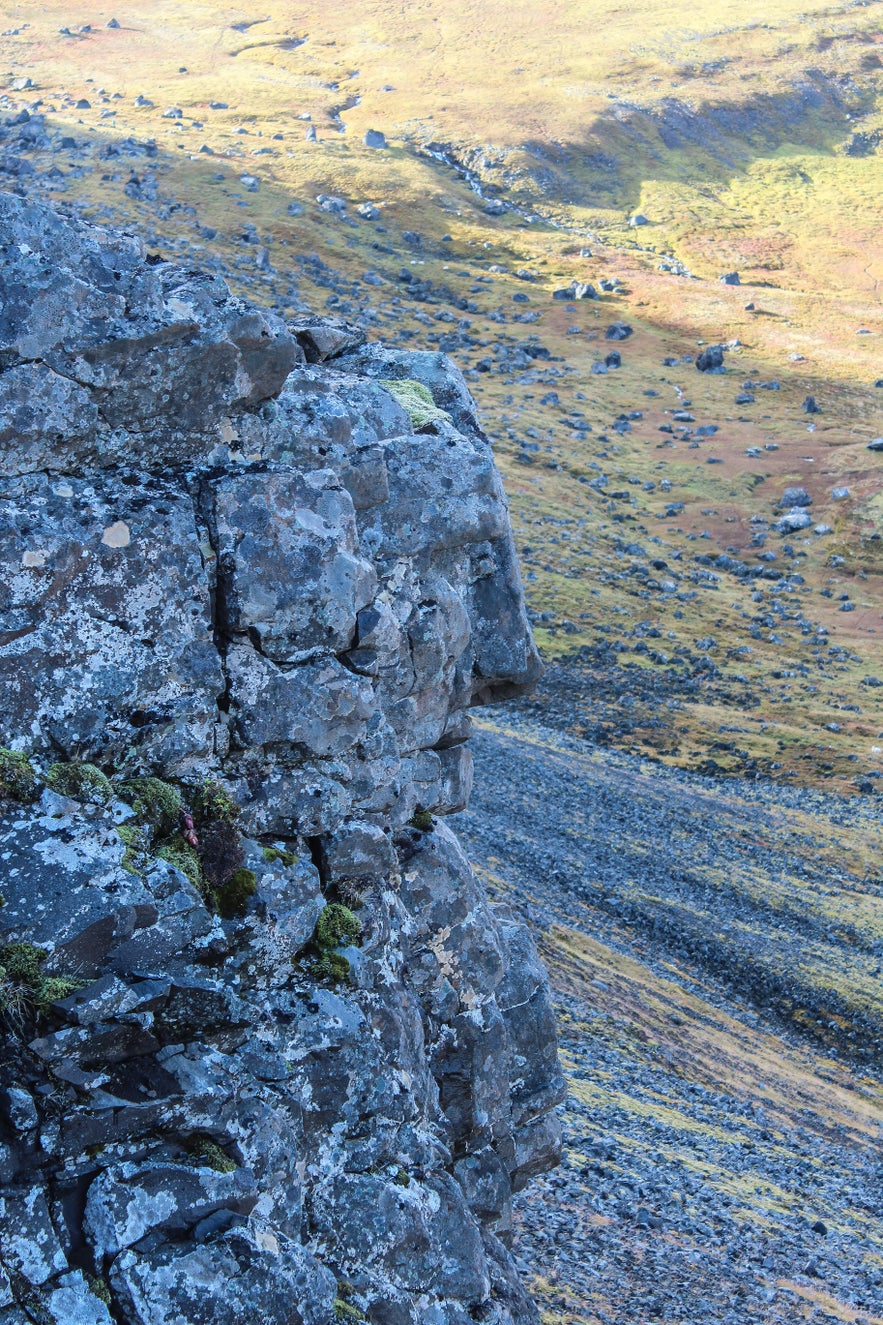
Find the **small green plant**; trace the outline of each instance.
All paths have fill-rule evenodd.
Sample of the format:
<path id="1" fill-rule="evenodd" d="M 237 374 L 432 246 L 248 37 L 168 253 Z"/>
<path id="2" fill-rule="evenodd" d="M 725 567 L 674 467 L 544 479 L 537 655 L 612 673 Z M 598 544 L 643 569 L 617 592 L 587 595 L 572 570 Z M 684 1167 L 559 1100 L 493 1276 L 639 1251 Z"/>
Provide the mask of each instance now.
<path id="1" fill-rule="evenodd" d="M 237 1169 L 238 1165 L 222 1148 L 219 1144 L 210 1137 L 203 1135 L 198 1135 L 188 1139 L 185 1145 L 190 1162 L 199 1167 L 208 1167 L 220 1173 L 232 1173 Z"/>
<path id="2" fill-rule="evenodd" d="M 403 1187 L 409 1187 L 411 1180 L 409 1175 L 405 1169 L 399 1168 L 394 1176 L 393 1181 L 395 1184 Z"/>
<path id="3" fill-rule="evenodd" d="M 92 804 L 105 805 L 113 796 L 113 788 L 109 779 L 96 765 L 86 762 L 54 763 L 47 772 L 46 782 L 48 787 L 60 795 Z"/>
<path id="4" fill-rule="evenodd" d="M 112 1304 L 112 1298 L 109 1286 L 106 1279 L 102 1277 L 90 1275 L 87 1280 L 89 1289 L 93 1295 L 101 1301 L 109 1308 Z"/>
<path id="5" fill-rule="evenodd" d="M 13 942 L 0 947 L 0 1013 L 19 1021 L 29 1013 L 45 1014 L 52 1004 L 67 997 L 82 986 L 80 982 L 64 977 L 46 975 L 42 969 L 48 955 L 45 949 L 26 942 Z"/>
<path id="6" fill-rule="evenodd" d="M 0 798 L 7 798 L 24 803 L 29 803 L 35 800 L 39 792 L 39 780 L 27 756 L 21 752 L 0 748 Z"/>
<path id="7" fill-rule="evenodd" d="M 194 820 L 198 825 L 219 821 L 232 824 L 241 812 L 240 808 L 221 784 L 206 777 L 194 791 L 191 800 L 191 808 Z"/>
<path id="8" fill-rule="evenodd" d="M 214 895 L 217 908 L 223 918 L 232 919 L 244 914 L 249 898 L 254 895 L 257 885 L 255 873 L 247 868 L 239 868 L 225 885 L 215 891 Z"/>
<path id="9" fill-rule="evenodd" d="M 381 383 L 395 398 L 407 412 L 414 428 L 418 429 L 443 420 L 451 421 L 451 416 L 436 406 L 432 394 L 424 384 L 412 379 L 397 380 L 391 379 L 382 379 Z"/>
<path id="10" fill-rule="evenodd" d="M 422 832 L 432 832 L 434 825 L 433 815 L 427 810 L 420 809 L 415 812 L 410 821 L 411 826 Z"/>
<path id="11" fill-rule="evenodd" d="M 323 909 L 316 923 L 313 940 L 318 956 L 313 970 L 317 978 L 326 979 L 334 983 L 351 981 L 352 975 L 349 960 L 335 949 L 344 944 L 358 944 L 362 934 L 362 923 L 348 907 L 339 903 L 327 903 Z"/>
<path id="12" fill-rule="evenodd" d="M 139 820 L 152 826 L 160 836 L 174 832 L 178 826 L 184 806 L 180 790 L 174 785 L 156 777 L 146 776 L 128 780 L 119 787 L 120 798 L 130 805 Z"/>

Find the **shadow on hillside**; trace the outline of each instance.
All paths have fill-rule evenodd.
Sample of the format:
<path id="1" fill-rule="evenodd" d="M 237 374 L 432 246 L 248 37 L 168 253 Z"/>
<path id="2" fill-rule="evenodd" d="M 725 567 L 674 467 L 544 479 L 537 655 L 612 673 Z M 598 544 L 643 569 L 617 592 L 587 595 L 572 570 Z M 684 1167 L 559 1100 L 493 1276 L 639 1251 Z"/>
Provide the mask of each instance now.
<path id="1" fill-rule="evenodd" d="M 537 189 L 546 201 L 588 206 L 600 204 L 630 213 L 639 205 L 642 181 L 651 177 L 659 181 L 683 182 L 700 172 L 704 184 L 724 185 L 759 157 L 772 154 L 786 145 L 833 154 L 855 130 L 855 120 L 875 108 L 875 89 L 842 77 L 830 77 L 817 70 L 809 70 L 774 94 L 764 94 L 742 101 L 701 102 L 692 106 L 688 98 L 666 96 L 652 109 L 621 100 L 613 101 L 608 113 L 594 118 L 579 141 L 551 143 L 528 139 L 519 148 L 487 153 L 485 149 L 442 145 L 451 159 L 499 195 L 511 192 L 526 205 L 536 201 Z"/>

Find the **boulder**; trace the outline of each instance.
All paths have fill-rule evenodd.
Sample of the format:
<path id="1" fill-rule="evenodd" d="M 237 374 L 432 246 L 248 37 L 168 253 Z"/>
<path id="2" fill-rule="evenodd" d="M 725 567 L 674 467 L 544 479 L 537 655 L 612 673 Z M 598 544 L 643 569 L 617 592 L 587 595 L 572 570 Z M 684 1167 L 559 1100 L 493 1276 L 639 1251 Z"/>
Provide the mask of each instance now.
<path id="1" fill-rule="evenodd" d="M 705 348 L 697 355 L 694 362 L 698 371 L 702 372 L 721 373 L 725 371 L 724 362 L 724 347 L 716 344 Z"/>
<path id="2" fill-rule="evenodd" d="M 507 1250 L 513 1191 L 559 1158 L 555 1106 L 563 1094 L 548 985 L 529 932 L 513 914 L 493 908 L 444 818 L 466 806 L 473 778 L 469 708 L 529 691 L 539 676 L 502 484 L 462 373 L 442 354 L 369 345 L 349 323 L 302 313 L 290 325 L 233 297 L 220 279 L 149 258 L 137 239 L 88 226 L 12 197 L 0 199 L 0 346 L 8 370 L 0 376 L 0 747 L 18 777 L 2 782 L 0 949 L 4 1000 L 15 1012 L 0 1019 L 0 1319 L 61 1325 L 326 1325 L 335 1318 L 533 1325 L 538 1321 Z M 319 207 L 343 218 L 344 201 L 319 194 Z"/>

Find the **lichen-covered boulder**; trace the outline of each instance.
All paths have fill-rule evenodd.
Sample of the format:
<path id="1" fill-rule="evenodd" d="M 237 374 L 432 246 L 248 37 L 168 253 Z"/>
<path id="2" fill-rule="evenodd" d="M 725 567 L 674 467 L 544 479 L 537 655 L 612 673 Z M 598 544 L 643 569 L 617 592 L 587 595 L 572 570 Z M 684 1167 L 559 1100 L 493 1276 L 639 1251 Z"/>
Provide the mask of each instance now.
<path id="1" fill-rule="evenodd" d="M 466 805 L 472 780 L 469 708 L 531 687 L 538 674 L 501 483 L 462 376 L 443 355 L 390 352 L 317 317 L 290 327 L 232 297 L 222 281 L 147 257 L 139 240 L 73 222 L 15 198 L 0 197 L 0 1052 L 0 1321 L 92 1325 L 328 1325 L 341 1317 L 384 1325 L 535 1325 L 537 1318 L 506 1251 L 512 1191 L 558 1157 L 554 1107 L 563 1092 L 545 976 L 528 932 L 512 914 L 492 906 L 442 819 Z"/>

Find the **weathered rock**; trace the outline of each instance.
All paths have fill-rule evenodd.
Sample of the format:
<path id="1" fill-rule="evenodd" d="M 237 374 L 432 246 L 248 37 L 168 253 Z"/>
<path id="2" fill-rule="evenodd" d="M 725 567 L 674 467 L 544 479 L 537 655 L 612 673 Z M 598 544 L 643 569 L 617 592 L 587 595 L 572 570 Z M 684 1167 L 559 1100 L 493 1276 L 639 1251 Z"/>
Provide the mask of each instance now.
<path id="1" fill-rule="evenodd" d="M 805 508 L 812 505 L 812 497 L 805 488 L 797 486 L 793 486 L 785 489 L 779 503 L 782 508 Z"/>
<path id="2" fill-rule="evenodd" d="M 721 373 L 725 371 L 724 360 L 725 348 L 717 344 L 704 348 L 695 358 L 695 367 L 701 372 Z"/>
<path id="3" fill-rule="evenodd" d="M 527 690 L 539 676 L 502 487 L 463 377 L 444 356 L 368 345 L 345 324 L 306 316 L 291 328 L 231 297 L 222 282 L 146 258 L 141 244 L 5 198 L 0 203 L 0 484 L 0 743 L 31 754 L 35 802 L 0 802 L 2 980 L 17 1013 L 3 1025 L 4 1080 L 0 1106 L 0 1284 L 0 1319 L 13 1325 L 34 1315 L 65 1325 L 299 1325 L 328 1325 L 340 1296 L 374 1322 L 535 1325 L 537 1319 L 497 1233 L 508 1234 L 512 1190 L 558 1158 L 554 1107 L 563 1089 L 545 978 L 527 931 L 510 913 L 494 911 L 442 817 L 465 806 L 473 778 L 467 708 Z M 50 763 L 60 759 L 74 799 L 43 787 Z M 112 1309 L 88 1287 L 87 1268 L 104 1280 Z M 320 196 L 320 207 L 343 217 L 341 200 Z"/>

